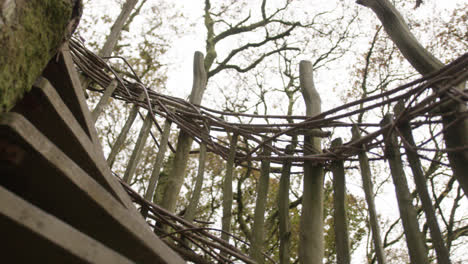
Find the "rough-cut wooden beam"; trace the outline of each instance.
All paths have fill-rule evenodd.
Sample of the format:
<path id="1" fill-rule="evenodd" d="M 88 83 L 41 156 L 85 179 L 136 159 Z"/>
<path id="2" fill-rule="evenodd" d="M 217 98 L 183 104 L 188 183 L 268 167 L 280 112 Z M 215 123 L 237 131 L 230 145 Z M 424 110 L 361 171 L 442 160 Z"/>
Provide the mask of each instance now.
<path id="1" fill-rule="evenodd" d="M 438 70 L 443 67 L 443 64 L 424 48 L 410 31 L 406 23 L 401 15 L 395 7 L 387 0 L 358 0 L 357 3 L 365 6 L 371 8 L 378 17 L 384 27 L 385 30 L 392 40 L 412 66 L 422 75 L 427 75 Z M 468 120 L 464 115 L 467 109 L 465 104 L 454 101 L 453 103 L 446 105 L 442 111 L 449 114 L 442 115 L 442 119 L 444 127 L 444 137 L 447 148 L 455 148 L 468 146 Z M 451 167 L 467 198 L 468 188 L 468 149 L 448 152 L 448 156 Z M 463 83 L 456 88 L 461 90 L 465 89 L 465 83 Z"/>
<path id="2" fill-rule="evenodd" d="M 176 202 L 182 185 L 184 180 L 188 157 L 193 140 L 190 135 L 183 131 L 180 131 L 178 138 L 176 151 L 173 164 L 173 167 L 168 178 L 168 181 L 164 189 L 161 204 L 162 207 L 172 212 L 175 212 Z M 199 105 L 201 102 L 203 94 L 206 88 L 207 80 L 207 75 L 204 66 L 204 57 L 202 53 L 197 51 L 194 56 L 194 75 L 192 91 L 188 101 L 193 104 Z"/>
<path id="3" fill-rule="evenodd" d="M 73 228 L 69 225 L 22 199 L 13 193 L 0 186 L 0 225 L 2 229 L 2 236 L 9 239 L 6 243 L 2 243 L 2 262 L 9 263 L 33 263 L 40 259 L 46 260 L 51 263 L 135 263 L 97 241 Z M 20 249 L 25 248 L 27 245 L 27 253 Z"/>
<path id="4" fill-rule="evenodd" d="M 96 240 L 117 251 L 133 261 L 141 263 L 184 263 L 182 259 L 165 244 L 153 234 L 149 227 L 142 218 L 138 217 L 120 203 L 110 194 L 44 136 L 29 122 L 20 115 L 15 113 L 7 113 L 0 118 L 0 137 L 8 142 L 15 148 L 24 151 L 13 160 L 9 156 L 0 155 L 2 162 L 7 161 L 8 165 L 1 168 L 2 184 L 17 194 L 30 201 L 34 201 L 35 205 L 53 215 Z"/>
<path id="5" fill-rule="evenodd" d="M 344 160 L 337 160 L 332 162 L 331 168 L 333 175 L 334 210 L 334 224 L 335 242 L 337 259 L 337 263 L 342 264 L 349 264 L 351 259 L 350 255 L 348 227 L 347 211 L 346 190 L 346 184 L 344 166 Z M 331 147 L 339 147 L 343 144 L 341 138 L 337 138 L 331 142 Z"/>
<path id="6" fill-rule="evenodd" d="M 318 264 L 322 263 L 324 254 L 323 219 L 323 190 L 324 174 L 322 166 L 311 161 L 304 161 L 302 212 L 300 219 L 300 228 L 299 257 L 300 263 L 309 264 Z M 310 117 L 317 115 L 321 113 L 321 101 L 320 96 L 315 88 L 313 77 L 313 68 L 310 61 L 300 61 L 300 86 L 306 106 L 306 115 Z M 304 135 L 304 145 L 309 146 L 304 149 L 304 155 L 321 153 L 321 139 L 317 137 L 312 137 L 308 135 Z"/>
<path id="7" fill-rule="evenodd" d="M 427 188 L 426 179 L 423 172 L 421 163 L 416 149 L 416 145 L 410 124 L 404 121 L 399 127 L 402 137 L 405 142 L 404 146 L 409 165 L 412 171 L 417 191 L 421 200 L 422 207 L 425 213 L 428 225 L 432 239 L 432 243 L 436 252 L 437 258 L 439 264 L 449 264 L 451 263 L 448 250 L 446 246 L 438 224 L 434 208 Z M 399 101 L 396 105 L 394 111 L 396 115 L 404 114 L 404 101 Z"/>
<path id="8" fill-rule="evenodd" d="M 380 227 L 376 210 L 375 206 L 374 197 L 373 184 L 371 175 L 371 171 L 368 157 L 365 150 L 360 150 L 358 154 L 360 168 L 363 185 L 369 216 L 369 221 L 371 228 L 372 234 L 372 238 L 377 261 L 380 264 L 386 264 L 386 260 L 383 245 L 382 243 Z M 353 141 L 361 139 L 358 126 L 352 126 L 352 131 Z"/>
<path id="9" fill-rule="evenodd" d="M 417 217 L 417 213 L 412 203 L 412 198 L 409 189 L 401 158 L 401 155 L 395 133 L 392 130 L 390 134 L 388 131 L 384 133 L 385 149 L 385 156 L 388 160 L 392 178 L 394 183 L 401 219 L 403 226 L 407 245 L 411 263 L 415 263 L 428 264 L 429 262 L 423 237 L 420 231 Z M 391 124 L 393 120 L 393 116 L 391 114 L 387 114 L 381 122 L 382 127 Z"/>
<path id="10" fill-rule="evenodd" d="M 108 87 L 106 87 L 106 88 L 98 103 L 92 112 L 92 117 L 94 122 L 96 122 L 99 116 L 109 101 L 110 98 L 112 94 L 117 87 L 118 83 L 116 79 L 115 79 L 111 81 Z"/>
<path id="11" fill-rule="evenodd" d="M 285 160 L 282 167 L 278 195 L 278 210 L 279 232 L 280 247 L 279 248 L 279 264 L 290 264 L 290 257 L 291 235 L 289 213 L 289 198 L 290 180 L 291 164 L 291 160 Z M 285 155 L 292 155 L 295 147 L 291 144 L 286 146 Z"/>
<path id="12" fill-rule="evenodd" d="M 49 1 L 37 0 L 24 1 L 2 0 L 0 4 L 0 63 L 1 67 L 0 74 L 0 114 L 10 110 L 18 100 L 22 97 L 25 92 L 29 91 L 36 78 L 40 75 L 44 68 L 57 51 L 64 39 L 67 27 L 72 16 L 73 2 L 77 1 L 65 0 L 53 0 Z"/>

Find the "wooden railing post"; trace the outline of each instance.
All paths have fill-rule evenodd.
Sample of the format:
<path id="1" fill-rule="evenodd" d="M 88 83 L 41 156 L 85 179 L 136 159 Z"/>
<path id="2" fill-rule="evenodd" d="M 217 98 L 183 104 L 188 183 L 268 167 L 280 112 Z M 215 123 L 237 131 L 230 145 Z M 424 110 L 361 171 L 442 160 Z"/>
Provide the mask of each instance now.
<path id="1" fill-rule="evenodd" d="M 153 120 L 152 120 L 150 111 L 148 111 L 140 131 L 131 156 L 128 163 L 123 179 L 127 184 L 130 184 L 140 160 L 141 155 L 142 153 L 152 125 Z"/>
<path id="2" fill-rule="evenodd" d="M 201 143 L 200 148 L 199 158 L 199 162 L 196 180 L 194 188 L 188 205 L 184 215 L 184 218 L 188 221 L 192 222 L 196 215 L 202 188 L 203 187 L 205 168 L 206 157 L 207 151 L 206 144 Z"/>
<path id="3" fill-rule="evenodd" d="M 128 133 L 135 120 L 138 113 L 139 106 L 135 104 L 134 104 L 131 109 L 128 116 L 126 121 L 111 149 L 111 151 L 107 158 L 107 162 L 112 169 L 113 164 L 125 141 Z M 141 95 L 140 98 L 143 98 L 143 95 Z"/>
<path id="4" fill-rule="evenodd" d="M 226 164 L 226 174 L 224 178 L 223 187 L 223 207 L 222 226 L 222 230 L 224 231 L 221 235 L 222 239 L 228 242 L 230 238 L 228 234 L 231 230 L 232 209 L 233 199 L 233 189 L 232 185 L 233 181 L 233 176 L 235 165 L 235 157 L 237 148 L 238 138 L 238 133 L 233 133 L 230 143 L 230 147 L 228 157 Z"/>
<path id="5" fill-rule="evenodd" d="M 401 154 L 399 148 L 395 132 L 389 131 L 384 132 L 385 150 L 385 156 L 388 160 L 389 165 L 395 188 L 400 214 L 401 219 L 403 226 L 409 253 L 411 263 L 415 263 L 428 264 L 429 262 L 423 238 L 418 225 L 417 213 L 412 204 L 412 198 L 409 189 L 401 158 Z M 393 115 L 387 113 L 381 123 L 382 127 L 391 124 L 393 120 Z"/>
<path id="6" fill-rule="evenodd" d="M 157 181 L 158 183 L 160 173 L 163 163 L 168 144 L 170 133 L 171 126 L 172 122 L 166 118 L 164 125 L 162 136 L 161 134 L 159 149 L 153 167 L 152 174 L 151 174 L 147 190 L 144 196 L 145 200 L 152 201 L 153 199 L 154 193 L 156 189 Z"/>
<path id="7" fill-rule="evenodd" d="M 110 83 L 106 88 L 98 103 L 92 112 L 92 117 L 94 122 L 96 122 L 103 109 L 107 104 L 109 102 L 109 98 L 110 98 L 113 92 L 114 92 L 118 85 L 118 83 L 116 79 L 113 79 Z"/>
<path id="8" fill-rule="evenodd" d="M 376 210 L 375 205 L 374 198 L 373 183 L 371 177 L 371 172 L 369 162 L 369 160 L 365 151 L 361 150 L 358 154 L 360 168 L 365 196 L 369 214 L 369 220 L 371 228 L 372 233 L 372 237 L 376 258 L 379 264 L 386 264 L 386 260 L 380 232 L 380 227 Z M 358 140 L 362 137 L 359 132 L 359 128 L 355 125 L 352 129 L 352 141 Z"/>
<path id="9" fill-rule="evenodd" d="M 173 167 L 168 178 L 168 181 L 163 191 L 161 206 L 171 212 L 175 212 L 176 202 L 185 177 L 185 171 L 187 166 L 187 162 L 191 146 L 193 141 L 190 135 L 182 130 L 179 133 L 176 151 L 174 158 Z M 207 79 L 207 74 L 204 67 L 204 57 L 202 53 L 197 51 L 194 56 L 194 77 L 192 91 L 189 99 L 190 103 L 198 105 L 201 103 L 202 97 L 206 87 Z"/>
<path id="10" fill-rule="evenodd" d="M 289 199 L 290 177 L 291 166 L 292 164 L 291 160 L 286 160 L 283 162 L 281 176 L 279 185 L 278 198 L 278 207 L 279 229 L 279 238 L 280 242 L 279 253 L 279 264 L 290 264 L 290 252 L 291 236 L 289 214 Z M 295 145 L 291 144 L 286 146 L 285 155 L 292 155 Z"/>
<path id="11" fill-rule="evenodd" d="M 303 264 L 321 264 L 323 260 L 324 252 L 323 221 L 323 188 L 324 178 L 323 167 L 311 161 L 304 161 L 302 212 L 300 222 L 299 262 Z M 316 91 L 313 79 L 313 68 L 310 61 L 300 61 L 300 82 L 301 90 L 306 106 L 306 115 L 310 117 L 321 113 L 321 101 L 318 92 Z M 318 137 L 313 137 L 309 135 L 304 135 L 304 156 L 321 152 L 321 139 Z"/>
<path id="12" fill-rule="evenodd" d="M 348 222 L 346 214 L 347 209 L 346 192 L 346 182 L 345 177 L 344 164 L 343 160 L 336 160 L 332 162 L 331 168 L 333 175 L 334 206 L 334 224 L 335 242 L 337 258 L 337 263 L 342 264 L 349 264 L 350 262 L 349 240 L 348 229 Z M 331 148 L 342 146 L 342 138 L 337 138 L 331 142 Z"/>
<path id="13" fill-rule="evenodd" d="M 404 146 L 407 158 L 412 171 L 417 191 L 421 200 L 422 207 L 425 213 L 432 240 L 439 264 L 447 264 L 451 263 L 448 250 L 446 246 L 440 230 L 430 196 L 427 188 L 426 179 L 423 172 L 422 167 L 416 148 L 416 144 L 412 132 L 410 124 L 408 122 L 404 122 L 397 127 L 400 129 L 401 135 L 406 144 Z M 397 116 L 404 112 L 404 101 L 399 101 L 396 105 L 394 111 Z"/>
<path id="14" fill-rule="evenodd" d="M 263 251 L 264 239 L 265 214 L 267 198 L 269 186 L 270 160 L 268 159 L 261 160 L 260 178 L 257 185 L 257 196 L 254 214 L 254 221 L 252 229 L 252 236 L 251 241 L 250 256 L 256 263 L 260 264 L 264 263 L 264 257 L 262 251 Z M 271 155 L 271 142 L 267 142 L 264 147 L 262 153 L 263 156 L 267 157 Z"/>

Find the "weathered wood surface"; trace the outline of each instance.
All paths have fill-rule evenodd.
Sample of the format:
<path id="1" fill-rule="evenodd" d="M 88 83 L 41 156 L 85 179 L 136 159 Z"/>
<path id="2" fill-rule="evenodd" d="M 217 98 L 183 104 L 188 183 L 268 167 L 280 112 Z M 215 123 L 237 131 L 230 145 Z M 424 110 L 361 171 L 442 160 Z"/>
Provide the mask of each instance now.
<path id="1" fill-rule="evenodd" d="M 230 143 L 230 147 L 227 161 L 226 162 L 226 174 L 224 178 L 223 185 L 223 205 L 222 226 L 222 230 L 226 232 L 221 234 L 221 238 L 229 242 L 230 238 L 227 233 L 229 233 L 231 229 L 232 219 L 233 190 L 232 186 L 233 182 L 233 175 L 235 167 L 235 157 L 237 148 L 238 140 L 238 135 L 233 133 Z"/>
<path id="2" fill-rule="evenodd" d="M 290 264 L 291 231 L 289 213 L 289 200 L 290 178 L 291 166 L 292 162 L 289 160 L 285 160 L 283 164 L 281 172 L 278 195 L 278 210 L 279 232 L 279 238 L 280 242 L 279 251 L 279 264 Z M 293 153 L 295 146 L 292 144 L 286 146 L 285 154 L 288 155 L 294 154 Z"/>
<path id="3" fill-rule="evenodd" d="M 397 139 L 395 133 L 389 131 L 384 133 L 385 149 L 385 156 L 388 160 L 389 165 L 394 185 L 403 227 L 411 263 L 425 264 L 429 262 L 424 240 L 419 227 L 416 210 L 412 203 L 412 198 L 409 189 L 405 172 L 404 171 Z M 393 122 L 393 115 L 387 113 L 381 123 L 382 127 L 389 125 Z"/>
<path id="4" fill-rule="evenodd" d="M 361 4 L 373 10 L 383 25 L 386 32 L 408 61 L 421 75 L 426 76 L 442 68 L 444 64 L 422 46 L 411 32 L 403 17 L 389 0 L 358 0 L 357 3 Z M 455 100 L 444 105 L 440 110 L 443 112 L 442 119 L 444 128 L 443 132 L 445 143 L 448 148 L 457 148 L 463 146 L 468 146 L 468 120 L 465 116 L 467 108 L 466 103 L 460 103 Z M 450 151 L 447 153 L 451 168 L 459 183 L 462 187 L 465 193 L 468 193 L 468 149 L 463 149 L 459 151 Z M 455 84 L 459 90 L 465 89 L 465 81 L 460 84 Z M 446 97 L 445 92 L 441 97 Z M 439 87 L 435 87 L 436 93 Z"/>
<path id="5" fill-rule="evenodd" d="M 176 150 L 172 169 L 168 178 L 168 181 L 163 191 L 161 206 L 169 211 L 174 212 L 176 207 L 176 203 L 184 180 L 188 157 L 193 140 L 191 136 L 185 131 L 181 130 L 178 137 Z M 190 103 L 198 105 L 200 104 L 207 84 L 207 75 L 204 66 L 204 57 L 202 53 L 197 51 L 194 55 L 194 64 L 193 69 L 194 73 L 192 91 L 189 98 Z"/>
<path id="6" fill-rule="evenodd" d="M 0 224 L 3 238 L 8 240 L 2 243 L 2 263 L 35 263 L 39 260 L 45 260 L 50 263 L 135 263 L 120 254 L 74 228 L 30 203 L 22 199 L 13 193 L 0 186 Z"/>
<path id="7" fill-rule="evenodd" d="M 322 263 L 324 254 L 323 217 L 323 189 L 324 177 L 323 166 L 310 161 L 304 161 L 304 166 L 303 189 L 302 210 L 300 222 L 299 262 L 305 264 L 317 264 Z M 310 117 L 317 115 L 321 113 L 321 103 L 320 96 L 315 88 L 313 77 L 313 68 L 311 62 L 307 61 L 300 61 L 300 82 L 301 90 L 306 106 L 306 115 Z M 321 139 L 317 137 L 313 137 L 308 134 L 304 136 L 304 155 L 316 154 L 321 152 Z"/>
<path id="8" fill-rule="evenodd" d="M 17 194 L 29 201 L 33 201 L 36 206 L 78 229 L 82 232 L 133 260 L 142 263 L 183 263 L 182 259 L 152 233 L 150 229 L 141 218 L 133 214 L 113 197 L 102 187 L 44 136 L 29 122 L 19 114 L 9 113 L 3 116 L 0 121 L 0 134 L 2 138 L 24 151 L 3 173 L 2 184 Z"/>
<path id="9" fill-rule="evenodd" d="M 107 104 L 108 103 L 110 98 L 117 87 L 118 83 L 116 79 L 115 79 L 110 82 L 110 83 L 108 87 L 106 87 L 104 92 L 96 106 L 92 112 L 92 117 L 94 122 L 96 122 L 99 116 L 102 112 L 104 108 Z"/>
<path id="10" fill-rule="evenodd" d="M 334 221 L 335 244 L 337 263 L 340 264 L 349 264 L 351 261 L 349 240 L 348 227 L 347 210 L 346 187 L 346 183 L 344 167 L 344 160 L 337 160 L 332 162 L 331 169 L 333 174 L 334 214 L 333 213 Z M 341 137 L 336 139 L 331 142 L 331 147 L 339 147 L 343 145 Z"/>
<path id="11" fill-rule="evenodd" d="M 386 259 L 382 242 L 381 235 L 380 227 L 377 212 L 375 206 L 374 195 L 374 191 L 370 166 L 368 157 L 365 150 L 361 150 L 358 154 L 359 164 L 363 186 L 364 191 L 369 215 L 369 222 L 371 227 L 372 233 L 372 237 L 376 258 L 379 264 L 386 264 Z M 358 126 L 352 126 L 352 140 L 359 140 L 361 137 Z"/>
<path id="12" fill-rule="evenodd" d="M 136 143 L 129 160 L 127 164 L 126 170 L 124 174 L 123 180 L 128 184 L 130 184 L 136 171 L 138 165 L 141 160 L 140 158 L 143 152 L 144 147 L 152 126 L 151 112 L 148 111 L 147 115 L 146 115 L 139 133 Z"/>
<path id="13" fill-rule="evenodd" d="M 404 146 L 409 165 L 413 174 L 414 179 L 417 191 L 421 200 L 422 208 L 425 213 L 432 240 L 432 243 L 436 252 L 437 258 L 439 264 L 451 264 L 450 255 L 439 227 L 436 215 L 428 189 L 426 181 L 426 177 L 422 169 L 423 168 L 418 154 L 416 149 L 416 145 L 410 124 L 407 122 L 403 122 L 399 127 L 401 134 L 400 135 L 404 142 Z M 399 101 L 394 108 L 395 115 L 404 115 L 404 101 Z"/>
<path id="14" fill-rule="evenodd" d="M 254 222 L 252 228 L 252 232 L 250 254 L 251 258 L 259 264 L 264 263 L 266 257 L 263 255 L 265 240 L 265 220 L 267 197 L 269 188 L 270 172 L 270 160 L 262 160 L 261 164 L 260 173 L 260 177 L 257 185 L 256 192 L 257 195 L 254 213 Z M 267 156 L 271 156 L 271 142 L 266 143 L 263 149 L 262 155 Z"/>

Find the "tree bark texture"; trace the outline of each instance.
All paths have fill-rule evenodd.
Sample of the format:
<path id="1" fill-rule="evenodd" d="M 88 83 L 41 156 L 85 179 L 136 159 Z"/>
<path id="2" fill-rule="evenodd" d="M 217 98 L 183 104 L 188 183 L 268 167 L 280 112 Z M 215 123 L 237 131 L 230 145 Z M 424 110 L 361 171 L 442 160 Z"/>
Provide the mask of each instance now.
<path id="1" fill-rule="evenodd" d="M 300 219 L 299 261 L 303 264 L 321 264 L 323 260 L 324 252 L 323 221 L 323 188 L 324 176 L 323 167 L 310 161 L 305 161 L 304 166 L 302 212 Z M 306 115 L 310 117 L 321 113 L 321 101 L 318 92 L 316 91 L 313 79 L 313 68 L 311 62 L 307 61 L 300 61 L 300 82 L 301 90 L 306 106 Z M 305 135 L 304 138 L 304 155 L 316 154 L 321 152 L 321 138 Z"/>
<path id="2" fill-rule="evenodd" d="M 233 196 L 233 190 L 232 186 L 233 182 L 233 174 L 235 166 L 235 158 L 237 146 L 238 138 L 238 134 L 234 133 L 231 140 L 230 144 L 230 148 L 228 158 L 226 165 L 226 175 L 224 179 L 223 186 L 223 207 L 222 226 L 222 230 L 224 231 L 221 235 L 222 239 L 229 242 L 230 237 L 226 234 L 231 231 L 232 212 Z"/>
<path id="3" fill-rule="evenodd" d="M 421 74 L 425 76 L 438 70 L 444 65 L 424 48 L 410 31 L 405 21 L 396 8 L 387 0 L 358 0 L 357 3 L 363 5 L 372 9 L 382 23 L 387 33 L 392 40 L 412 66 Z M 468 146 L 468 120 L 462 116 L 466 110 L 466 105 L 458 103 L 455 101 L 446 106 L 442 111 L 449 114 L 442 115 L 445 143 L 447 148 L 458 148 L 462 146 Z M 452 169 L 459 183 L 462 187 L 465 193 L 465 198 L 468 191 L 468 150 L 452 151 L 448 152 L 448 158 Z M 458 89 L 463 90 L 465 86 L 465 83 L 458 85 Z"/>
<path id="4" fill-rule="evenodd" d="M 427 188 L 426 179 L 423 172 L 422 167 L 416 148 L 416 144 L 414 140 L 410 124 L 406 122 L 398 126 L 401 133 L 401 135 L 405 143 L 404 146 L 407 158 L 412 171 L 417 191 L 421 200 L 422 207 L 425 213 L 428 225 L 432 239 L 432 243 L 436 252 L 437 258 L 439 264 L 449 264 L 451 263 L 448 250 L 446 246 L 439 227 L 432 202 Z M 395 114 L 399 115 L 404 113 L 404 104 L 402 100 L 395 106 Z"/>
<path id="5" fill-rule="evenodd" d="M 254 214 L 254 221 L 252 229 L 252 236 L 250 252 L 250 256 L 256 263 L 260 264 L 264 263 L 263 248 L 264 243 L 265 223 L 265 219 L 266 205 L 269 186 L 270 160 L 262 160 L 261 165 L 260 174 L 260 178 L 257 185 L 257 196 L 255 209 Z M 271 146 L 271 141 L 264 146 L 262 155 L 267 156 L 271 156 L 271 148 L 268 147 Z"/>
<path id="6" fill-rule="evenodd" d="M 72 18 L 72 12 L 76 1 L 68 0 L 52 0 L 48 1 L 36 0 L 24 1 L 26 0 L 2 0 L 0 7 L 0 51 L 0 63 L 1 67 L 0 74 L 0 115 L 5 112 L 9 111 L 22 96 L 31 89 L 34 82 L 57 51 L 60 46 L 71 32 L 67 32 L 68 26 Z"/>
<path id="7" fill-rule="evenodd" d="M 405 173 L 403 169 L 403 164 L 396 136 L 394 131 L 388 132 L 388 131 L 384 133 L 385 148 L 385 156 L 388 160 L 391 173 L 395 188 L 400 214 L 401 219 L 403 226 L 407 245 L 411 263 L 428 264 L 429 262 L 423 236 L 420 231 L 418 222 L 416 209 L 412 206 L 412 198 L 409 189 Z M 391 114 L 387 114 L 381 122 L 382 127 L 392 123 L 393 117 Z"/>
<path id="8" fill-rule="evenodd" d="M 386 260 L 383 246 L 381 237 L 381 233 L 377 214 L 375 206 L 374 198 L 373 183 L 371 177 L 371 172 L 368 158 L 364 149 L 358 153 L 361 174 L 363 183 L 363 187 L 364 191 L 369 214 L 369 220 L 372 232 L 372 236 L 376 258 L 379 264 L 386 264 Z M 353 126 L 352 130 L 353 140 L 357 140 L 361 138 L 358 126 Z"/>
<path id="9" fill-rule="evenodd" d="M 181 130 L 178 137 L 178 141 L 172 170 L 169 175 L 167 184 L 164 189 L 161 204 L 162 207 L 172 212 L 175 212 L 176 202 L 185 177 L 185 171 L 187 166 L 187 162 L 193 139 L 188 134 Z M 201 103 L 202 97 L 206 87 L 207 77 L 204 65 L 204 58 L 202 53 L 197 51 L 194 56 L 194 77 L 192 91 L 189 99 L 190 103 L 198 105 Z"/>
<path id="10" fill-rule="evenodd" d="M 337 258 L 337 264 L 349 264 L 350 262 L 349 238 L 348 231 L 348 222 L 346 213 L 347 209 L 346 192 L 346 184 L 345 177 L 344 164 L 343 160 L 337 160 L 332 162 L 331 171 L 332 169 L 333 177 L 334 203 L 334 220 L 335 242 Z M 338 138 L 333 140 L 331 144 L 332 147 L 338 147 L 342 145 L 342 138 Z"/>
<path id="11" fill-rule="evenodd" d="M 279 264 L 290 264 L 290 257 L 291 235 L 289 215 L 289 199 L 290 177 L 291 166 L 292 164 L 290 160 L 287 160 L 283 162 L 278 194 L 278 207 L 279 229 L 279 237 L 280 241 L 279 254 Z M 290 144 L 291 145 L 286 146 L 285 154 L 289 155 L 293 154 L 294 145 Z"/>

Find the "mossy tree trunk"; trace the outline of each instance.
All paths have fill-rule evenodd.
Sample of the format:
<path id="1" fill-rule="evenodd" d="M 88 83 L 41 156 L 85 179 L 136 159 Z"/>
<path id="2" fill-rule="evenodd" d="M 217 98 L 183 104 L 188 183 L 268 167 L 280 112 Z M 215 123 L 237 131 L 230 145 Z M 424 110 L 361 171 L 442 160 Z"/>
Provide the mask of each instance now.
<path id="1" fill-rule="evenodd" d="M 72 12 L 76 1 L 72 0 L 50 0 L 46 1 L 40 0 L 0 0 L 0 51 L 0 63 L 1 67 L 0 74 L 0 114 L 10 110 L 18 100 L 22 98 L 23 94 L 29 91 L 36 78 L 40 75 L 47 64 L 57 51 L 67 34 L 68 26 L 72 18 Z"/>

